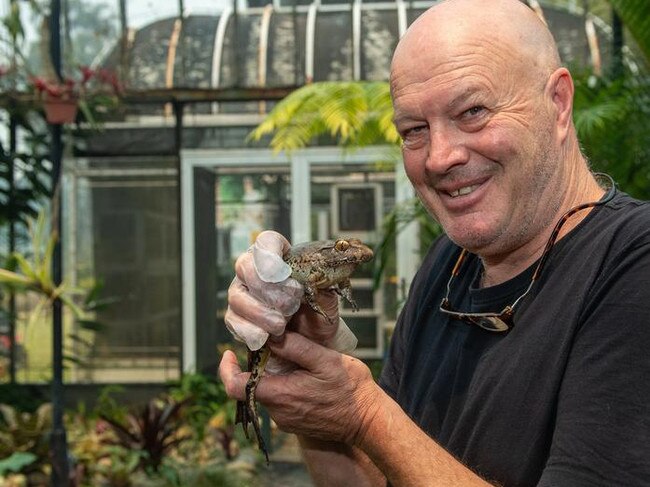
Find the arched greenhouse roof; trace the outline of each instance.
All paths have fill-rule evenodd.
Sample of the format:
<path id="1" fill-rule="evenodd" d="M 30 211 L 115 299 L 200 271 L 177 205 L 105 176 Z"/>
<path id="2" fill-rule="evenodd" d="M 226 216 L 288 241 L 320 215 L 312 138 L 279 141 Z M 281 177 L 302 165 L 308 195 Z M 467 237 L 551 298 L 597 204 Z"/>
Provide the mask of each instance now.
<path id="1" fill-rule="evenodd" d="M 272 4 L 238 10 L 230 8 L 215 16 L 200 15 L 160 20 L 133 32 L 125 43 L 125 49 L 116 49 L 108 61 L 110 67 L 123 66 L 125 86 L 131 90 L 167 89 L 262 88 L 297 86 L 314 81 L 331 80 L 387 80 L 392 53 L 400 37 L 411 22 L 435 2 L 406 2 L 402 1 L 365 3 L 358 0 L 350 3 L 323 4 L 319 2 L 291 7 Z M 570 66 L 589 67 L 596 53 L 606 64 L 610 50 L 602 29 L 598 29 L 598 51 L 594 53 L 594 43 L 590 44 L 585 27 L 587 17 L 578 12 L 546 6 L 540 9 L 557 41 L 563 61 Z"/>

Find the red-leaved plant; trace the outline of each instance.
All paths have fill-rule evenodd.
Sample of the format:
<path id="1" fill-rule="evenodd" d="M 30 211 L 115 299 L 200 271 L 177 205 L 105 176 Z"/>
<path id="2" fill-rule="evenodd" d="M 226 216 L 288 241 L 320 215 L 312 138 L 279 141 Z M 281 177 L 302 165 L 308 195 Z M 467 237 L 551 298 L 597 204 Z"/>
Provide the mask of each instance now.
<path id="1" fill-rule="evenodd" d="M 79 66 L 79 75 L 77 78 L 65 77 L 61 82 L 48 80 L 37 76 L 31 78 L 31 82 L 37 94 L 51 98 L 68 99 L 82 99 L 88 97 L 102 95 L 116 96 L 121 94 L 122 88 L 117 75 L 112 71 L 103 68 L 95 70 L 87 66 Z"/>

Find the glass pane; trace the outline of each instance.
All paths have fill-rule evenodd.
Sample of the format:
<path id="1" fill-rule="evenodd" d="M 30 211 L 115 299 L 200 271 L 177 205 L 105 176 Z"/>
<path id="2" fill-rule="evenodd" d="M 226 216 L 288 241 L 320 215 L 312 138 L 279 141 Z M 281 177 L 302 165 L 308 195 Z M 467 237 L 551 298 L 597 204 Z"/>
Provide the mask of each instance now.
<path id="1" fill-rule="evenodd" d="M 358 349 L 374 349 L 378 347 L 377 334 L 377 329 L 379 325 L 377 317 L 361 317 L 351 316 L 345 318 L 346 323 L 355 334 L 358 340 Z"/>
<path id="2" fill-rule="evenodd" d="M 64 242 L 68 259 L 65 266 L 66 272 L 77 285 L 88 289 L 95 282 L 102 282 L 101 296 L 109 299 L 110 303 L 93 317 L 104 326 L 98 332 L 87 332 L 71 322 L 66 333 L 82 334 L 87 346 L 74 341 L 76 353 L 81 355 L 82 363 L 70 368 L 68 380 L 86 382 L 162 382 L 179 377 L 181 338 L 179 241 L 178 222 L 178 192 L 175 172 L 169 169 L 170 161 L 160 157 L 157 162 L 133 159 L 130 166 L 114 163 L 111 170 L 107 160 L 94 160 L 73 179 L 67 199 L 72 202 L 66 213 L 69 239 Z M 132 169 L 139 166 L 147 169 Z"/>

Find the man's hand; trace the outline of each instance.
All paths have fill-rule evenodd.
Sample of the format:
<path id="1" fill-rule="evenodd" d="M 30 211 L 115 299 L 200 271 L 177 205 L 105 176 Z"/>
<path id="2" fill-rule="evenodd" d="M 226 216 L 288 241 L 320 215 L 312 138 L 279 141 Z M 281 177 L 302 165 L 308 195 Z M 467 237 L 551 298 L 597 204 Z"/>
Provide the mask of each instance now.
<path id="1" fill-rule="evenodd" d="M 362 438 L 380 403 L 380 392 L 367 367 L 359 360 L 319 345 L 297 333 L 288 332 L 281 341 L 269 341 L 272 353 L 283 359 L 296 364 L 300 367 L 286 375 L 265 377 L 260 383 L 256 393 L 257 399 L 264 404 L 279 427 L 285 431 L 324 440 L 344 442 L 349 445 L 357 444 Z M 244 398 L 245 385 L 249 374 L 241 371 L 233 352 L 225 352 L 220 365 L 220 375 L 229 396 L 240 400 Z"/>
<path id="2" fill-rule="evenodd" d="M 257 350 L 266 343 L 269 336 L 280 337 L 284 332 L 290 319 L 289 328 L 321 344 L 340 351 L 349 352 L 355 349 L 357 341 L 355 336 L 338 316 L 338 295 L 333 291 L 321 290 L 315 298 L 329 319 L 313 311 L 309 305 L 300 305 L 304 292 L 302 285 L 290 277 L 291 269 L 282 259 L 283 254 L 290 248 L 289 242 L 279 233 L 272 231 L 265 231 L 260 234 L 249 251 L 241 255 L 235 263 L 236 276 L 228 291 L 228 307 L 225 317 L 226 326 L 238 340 L 245 342 L 249 349 Z M 333 327 L 331 322 L 340 323 Z"/>

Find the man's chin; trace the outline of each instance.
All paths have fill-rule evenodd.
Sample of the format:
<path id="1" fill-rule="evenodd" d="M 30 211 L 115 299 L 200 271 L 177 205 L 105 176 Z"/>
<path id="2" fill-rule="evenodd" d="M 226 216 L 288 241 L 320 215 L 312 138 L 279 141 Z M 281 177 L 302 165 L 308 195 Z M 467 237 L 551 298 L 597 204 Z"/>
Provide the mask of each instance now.
<path id="1" fill-rule="evenodd" d="M 468 231 L 465 228 L 464 231 L 452 232 L 447 232 L 447 236 L 457 245 L 468 250 L 470 252 L 479 255 L 489 250 L 494 244 L 496 239 L 493 230 L 492 232 L 482 231 Z"/>

